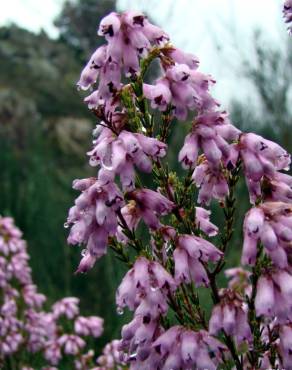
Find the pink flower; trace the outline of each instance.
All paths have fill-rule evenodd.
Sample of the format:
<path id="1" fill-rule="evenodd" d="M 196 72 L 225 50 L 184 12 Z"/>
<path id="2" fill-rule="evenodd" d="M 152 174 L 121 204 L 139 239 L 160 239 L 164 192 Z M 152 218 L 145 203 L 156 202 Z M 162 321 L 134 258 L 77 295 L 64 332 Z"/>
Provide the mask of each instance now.
<path id="1" fill-rule="evenodd" d="M 289 369 L 290 366 L 291 368 L 292 358 L 291 350 L 292 346 L 292 329 L 291 324 L 287 324 L 289 325 L 283 325 L 280 329 L 280 337 L 279 350 L 282 357 L 283 365 L 285 368 Z"/>
<path id="2" fill-rule="evenodd" d="M 198 286 L 204 285 L 208 287 L 209 279 L 203 264 L 211 261 L 215 262 L 219 260 L 222 254 L 213 244 L 199 237 L 188 235 L 182 235 L 177 238 L 177 247 L 174 252 L 175 276 L 177 283 L 190 283 L 192 280 Z"/>
<path id="3" fill-rule="evenodd" d="M 80 351 L 85 345 L 86 344 L 84 340 L 78 336 L 73 334 L 67 335 L 69 334 L 63 334 L 58 340 L 58 344 L 64 349 L 64 353 L 68 355 L 77 355 Z"/>
<path id="4" fill-rule="evenodd" d="M 264 176 L 270 180 L 277 178 L 277 171 L 289 169 L 290 161 L 291 163 L 290 155 L 282 148 L 277 144 L 269 140 L 267 140 L 253 133 L 249 133 L 240 135 L 239 149 L 240 147 L 240 155 L 244 164 L 244 170 L 250 195 L 251 202 L 254 203 L 261 192 L 260 187 L 260 183 Z"/>
<path id="5" fill-rule="evenodd" d="M 198 198 L 198 203 L 209 205 L 211 200 L 213 198 L 223 201 L 229 193 L 229 189 L 227 181 L 224 175 L 221 170 L 215 169 L 209 165 L 208 161 L 205 160 L 195 168 L 192 178 L 196 185 L 200 188 Z"/>
<path id="6" fill-rule="evenodd" d="M 216 305 L 213 309 L 209 323 L 209 333 L 212 335 L 216 335 L 220 330 L 224 330 L 227 334 L 236 338 L 237 343 L 239 344 L 245 341 L 250 342 L 252 341 L 252 334 L 248 322 L 248 312 L 247 307 L 241 297 L 231 290 L 225 290 L 220 293 L 221 299 L 221 303 Z"/>
<path id="7" fill-rule="evenodd" d="M 215 370 L 220 362 L 222 354 L 226 349 L 220 342 L 210 336 L 207 332 L 203 330 L 196 332 L 186 329 L 180 326 L 174 326 L 160 336 L 153 344 L 154 347 L 161 359 L 161 363 L 168 364 L 168 368 L 173 368 L 177 369 L 181 368 L 186 369 L 194 365 L 199 369 L 205 369 Z"/>
<path id="8" fill-rule="evenodd" d="M 35 285 L 29 284 L 31 285 L 26 285 L 23 289 L 23 294 L 24 300 L 27 305 L 32 307 L 36 307 L 40 308 L 46 300 L 46 299 L 45 295 L 42 294 L 37 292 L 37 288 Z"/>
<path id="9" fill-rule="evenodd" d="M 72 319 L 78 315 L 79 311 L 79 306 L 78 308 L 79 300 L 79 299 L 75 297 L 66 297 L 56 302 L 52 307 L 54 316 L 57 318 L 61 317 L 63 315 L 67 317 L 68 319 Z"/>
<path id="10" fill-rule="evenodd" d="M 143 257 L 139 257 L 136 261 L 133 268 L 129 270 L 123 279 L 122 282 L 117 291 L 116 298 L 117 305 L 120 307 L 128 306 L 131 310 L 136 309 L 141 302 L 141 299 L 149 296 L 149 298 L 152 303 L 152 312 L 149 313 L 155 315 L 156 310 L 155 305 L 160 307 L 158 311 L 165 306 L 165 295 L 170 291 L 174 291 L 176 287 L 176 283 L 172 277 L 158 262 L 150 261 Z M 151 306 L 149 306 L 150 312 L 151 310 Z M 142 306 L 139 307 L 142 311 Z"/>
<path id="11" fill-rule="evenodd" d="M 183 164 L 183 168 L 190 168 L 196 165 L 199 148 L 203 151 L 205 156 L 209 163 L 209 166 L 218 169 L 221 161 L 227 166 L 235 166 L 238 154 L 235 146 L 229 144 L 229 141 L 233 141 L 239 137 L 240 131 L 233 126 L 230 122 L 226 112 L 212 111 L 200 114 L 194 121 L 191 133 L 186 137 L 184 145 L 179 154 L 179 159 Z"/>
<path id="12" fill-rule="evenodd" d="M 157 108 L 162 111 L 165 111 L 168 107 L 169 103 L 170 105 L 172 95 L 169 87 L 169 83 L 164 79 L 159 80 L 161 81 L 157 81 L 156 85 L 143 84 L 143 92 L 146 98 L 150 100 L 151 100 L 151 106 L 153 109 Z"/>
<path id="13" fill-rule="evenodd" d="M 61 350 L 61 346 L 58 342 L 54 341 L 49 341 L 45 349 L 44 356 L 47 361 L 49 361 L 50 364 L 54 365 L 58 365 L 58 364 L 62 357 Z"/>
<path id="14" fill-rule="evenodd" d="M 131 225 L 137 225 L 138 219 L 142 218 L 147 225 L 152 229 L 158 229 L 161 225 L 159 219 L 159 217 L 166 215 L 172 211 L 174 207 L 174 203 L 161 194 L 152 190 L 148 189 L 137 189 L 127 194 L 128 199 L 135 202 L 135 209 L 132 204 L 131 210 L 129 209 L 128 219 Z M 131 215 L 134 219 L 130 219 Z"/>
<path id="15" fill-rule="evenodd" d="M 168 40 L 168 36 L 159 28 L 151 24 L 143 14 L 136 12 L 127 12 L 120 14 L 112 12 L 102 19 L 98 30 L 98 34 L 106 38 L 107 44 L 97 49 L 92 56 L 82 72 L 80 79 L 77 85 L 83 89 L 87 89 L 97 82 L 99 77 L 98 89 L 85 99 L 90 109 L 96 109 L 101 106 L 105 107 L 106 112 L 114 112 L 116 96 L 121 87 L 121 76 L 123 71 L 126 77 L 133 77 L 137 75 L 140 69 L 139 62 L 141 56 L 145 56 L 152 45 L 161 44 Z"/>
<path id="16" fill-rule="evenodd" d="M 248 271 L 240 267 L 233 267 L 235 268 L 231 268 L 224 271 L 226 277 L 229 279 L 228 286 L 230 289 L 235 291 L 241 294 L 246 295 L 249 297 L 251 296 L 252 288 L 250 283 L 250 279 L 251 273 Z"/>
<path id="17" fill-rule="evenodd" d="M 79 335 L 89 336 L 90 335 L 96 338 L 101 336 L 101 335 L 103 331 L 103 319 L 94 316 L 86 317 L 80 316 L 75 320 L 74 327 L 75 333 Z"/>
<path id="18" fill-rule="evenodd" d="M 96 50 L 83 70 L 81 74 L 80 79 L 77 84 L 77 86 L 84 90 L 86 90 L 92 85 L 96 82 L 97 79 L 99 74 L 99 70 L 103 67 L 105 63 L 106 53 L 106 49 L 105 45 L 103 45 Z"/>
<path id="19" fill-rule="evenodd" d="M 124 130 L 116 137 L 109 129 L 104 128 L 95 142 L 93 150 L 88 153 L 90 156 L 90 163 L 95 166 L 100 164 L 102 168 L 111 172 L 120 176 L 122 186 L 124 190 L 132 190 L 135 186 L 135 178 L 134 165 L 140 170 L 147 173 L 152 171 L 152 164 L 151 159 L 156 160 L 157 158 L 165 156 L 167 145 L 155 139 L 147 137 L 141 134 L 128 132 L 129 131 Z"/>
<path id="20" fill-rule="evenodd" d="M 201 207 L 196 207 L 196 217 L 195 221 L 196 223 L 196 227 L 200 229 L 204 232 L 209 236 L 215 236 L 218 232 L 218 227 L 212 223 L 210 222 L 210 218 L 211 212 Z"/>
<path id="21" fill-rule="evenodd" d="M 97 369 L 100 369 L 109 370 L 116 367 L 117 369 L 118 370 L 122 370 L 122 366 L 123 366 L 127 365 L 122 361 L 119 349 L 119 345 L 120 341 L 118 340 L 113 340 L 113 341 L 107 344 L 104 348 L 102 352 L 102 355 L 98 357 L 97 362 L 97 363 L 102 367 Z"/>
<path id="22" fill-rule="evenodd" d="M 123 196 L 117 186 L 111 182 L 104 183 L 100 180 L 84 179 L 86 180 L 76 180 L 73 184 L 74 188 L 82 191 L 81 195 L 75 200 L 75 206 L 69 210 L 68 221 L 66 225 L 73 223 L 68 239 L 69 244 L 75 244 L 86 243 L 86 247 L 89 254 L 84 255 L 77 272 L 85 272 L 94 265 L 95 260 L 106 253 L 106 248 L 109 235 L 113 235 L 116 233 L 118 224 L 117 220 L 116 211 L 123 205 Z"/>
<path id="23" fill-rule="evenodd" d="M 190 69 L 196 70 L 198 68 L 199 62 L 198 58 L 194 55 L 189 53 L 187 53 L 177 48 L 173 47 L 169 48 L 166 48 L 163 52 L 166 56 L 172 59 L 175 63 L 187 65 Z"/>
<path id="24" fill-rule="evenodd" d="M 189 65 L 182 63 L 173 64 L 165 63 L 162 55 L 162 64 L 165 69 L 165 75 L 161 78 L 157 80 L 155 85 L 150 85 L 146 84 L 144 87 L 144 93 L 147 98 L 151 100 L 151 104 L 153 108 L 157 107 L 162 111 L 166 110 L 167 106 L 171 104 L 174 110 L 174 115 L 179 119 L 185 120 L 187 117 L 188 110 L 196 110 L 203 111 L 217 106 L 217 102 L 213 99 L 209 93 L 209 88 L 214 82 L 211 77 L 203 74 L 193 69 L 194 65 L 188 58 L 187 62 Z M 181 60 L 185 59 L 181 54 L 179 58 L 177 52 L 173 57 Z M 167 58 L 173 54 L 169 54 L 166 50 Z"/>
<path id="25" fill-rule="evenodd" d="M 292 239 L 292 234 L 291 230 L 292 224 L 292 210 L 289 204 L 278 202 L 265 202 L 259 206 L 251 209 L 246 215 L 244 223 L 244 241 L 242 259 L 242 263 L 245 264 L 254 265 L 257 252 L 257 245 L 258 241 L 261 241 L 267 254 L 276 266 L 283 268 L 287 267 L 289 263 L 290 250 L 289 245 Z"/>

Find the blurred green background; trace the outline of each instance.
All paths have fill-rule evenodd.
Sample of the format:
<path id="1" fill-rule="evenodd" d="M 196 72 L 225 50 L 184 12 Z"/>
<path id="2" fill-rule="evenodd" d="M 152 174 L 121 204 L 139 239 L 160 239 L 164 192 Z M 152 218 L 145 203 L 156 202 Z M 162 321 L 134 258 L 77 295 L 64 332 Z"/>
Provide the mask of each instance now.
<path id="1" fill-rule="evenodd" d="M 96 37 L 96 29 L 101 17 L 117 7 L 114 0 L 79 0 L 72 2 L 65 2 L 55 22 L 58 32 L 57 37 L 51 38 L 43 31 L 35 34 L 14 24 L 0 27 L 0 214 L 13 216 L 28 242 L 34 278 L 41 291 L 47 294 L 51 302 L 65 295 L 77 295 L 81 300 L 82 313 L 87 314 L 97 314 L 105 318 L 105 334 L 99 345 L 119 335 L 119 327 L 126 318 L 116 315 L 114 303 L 114 292 L 124 272 L 122 267 L 110 253 L 98 263 L 95 268 L 86 275 L 73 275 L 80 257 L 79 247 L 69 247 L 66 243 L 67 230 L 63 228 L 68 208 L 72 205 L 76 195 L 71 189 L 72 179 L 90 176 L 95 173 L 87 164 L 86 152 L 90 147 L 91 134 L 95 121 L 82 102 L 82 97 L 75 88 L 81 68 L 101 40 Z M 243 130 L 252 130 L 279 142 L 290 152 L 292 147 L 291 132 L 292 39 L 287 38 L 285 32 L 280 36 L 281 44 L 272 43 L 259 31 L 254 31 L 251 41 L 253 50 L 252 57 L 243 57 L 235 47 L 236 58 L 241 58 L 239 72 L 248 83 L 244 85 L 238 84 L 238 90 L 246 88 L 245 95 L 252 95 L 253 105 L 245 98 L 228 98 L 228 105 L 233 122 Z M 235 232 L 228 261 L 230 265 L 239 261 L 242 215 L 249 206 L 244 184 L 240 182 L 237 194 L 239 198 Z M 173 148 L 180 149 L 186 129 L 183 125 L 175 129 L 171 137 Z M 181 171 L 177 163 L 176 152 L 172 150 L 170 154 L 171 168 Z M 220 210 L 214 208 L 214 221 L 220 225 L 222 214 Z M 196 43 L 190 46 L 196 53 Z M 217 94 L 220 99 L 220 87 Z M 170 20 L 175 23 L 175 16 Z"/>

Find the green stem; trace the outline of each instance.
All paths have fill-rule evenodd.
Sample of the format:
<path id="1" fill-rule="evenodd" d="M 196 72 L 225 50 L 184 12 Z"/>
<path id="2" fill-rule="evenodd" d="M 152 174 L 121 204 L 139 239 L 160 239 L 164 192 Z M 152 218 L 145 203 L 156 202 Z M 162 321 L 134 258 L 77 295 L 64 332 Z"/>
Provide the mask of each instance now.
<path id="1" fill-rule="evenodd" d="M 221 235 L 221 242 L 220 249 L 223 253 L 222 257 L 218 262 L 212 274 L 217 275 L 223 268 L 225 263 L 224 259 L 229 244 L 232 238 L 234 230 L 234 216 L 236 208 L 235 205 L 236 204 L 235 191 L 236 185 L 239 179 L 239 173 L 241 166 L 239 162 L 236 167 L 228 174 L 228 179 L 229 193 L 225 199 L 225 205 L 224 210 L 225 222 L 223 235 Z"/>
<path id="2" fill-rule="evenodd" d="M 221 244 L 220 249 L 223 253 L 221 258 L 215 267 L 215 269 L 211 272 L 208 267 L 207 264 L 203 264 L 204 266 L 210 282 L 210 286 L 212 293 L 212 299 L 215 304 L 219 304 L 221 300 L 218 287 L 216 278 L 219 273 L 222 269 L 224 265 L 224 259 L 229 243 L 231 240 L 233 235 L 233 231 L 235 207 L 235 203 L 236 199 L 234 194 L 236 185 L 239 179 L 238 175 L 240 170 L 240 162 L 228 175 L 229 194 L 225 199 L 225 206 L 224 210 L 225 220 L 224 232 L 221 238 Z M 242 370 L 243 368 L 240 360 L 234 343 L 231 337 L 223 331 L 224 339 L 225 343 L 229 349 L 237 369 Z"/>

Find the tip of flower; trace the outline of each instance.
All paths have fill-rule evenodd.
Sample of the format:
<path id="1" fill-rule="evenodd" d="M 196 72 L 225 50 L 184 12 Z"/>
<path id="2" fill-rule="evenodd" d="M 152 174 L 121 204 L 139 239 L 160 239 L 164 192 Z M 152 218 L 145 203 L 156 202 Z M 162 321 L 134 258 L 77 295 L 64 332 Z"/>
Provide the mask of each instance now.
<path id="1" fill-rule="evenodd" d="M 81 260 L 79 265 L 77 269 L 74 273 L 74 275 L 86 273 L 93 267 L 96 261 L 96 257 L 93 256 L 88 253 L 81 259 Z"/>

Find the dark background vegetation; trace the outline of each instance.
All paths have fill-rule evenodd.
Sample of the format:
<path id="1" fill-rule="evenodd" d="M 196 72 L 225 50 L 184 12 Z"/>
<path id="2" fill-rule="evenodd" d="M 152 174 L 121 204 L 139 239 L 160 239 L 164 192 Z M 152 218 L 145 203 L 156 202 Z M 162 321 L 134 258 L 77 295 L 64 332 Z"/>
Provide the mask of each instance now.
<path id="1" fill-rule="evenodd" d="M 105 318 L 105 335 L 98 345 L 119 335 L 119 328 L 125 318 L 115 314 L 114 292 L 124 272 L 110 252 L 88 275 L 73 275 L 80 257 L 79 247 L 69 247 L 66 243 L 67 230 L 63 227 L 68 209 L 72 204 L 76 195 L 71 189 L 72 180 L 94 174 L 87 164 L 86 152 L 90 147 L 91 132 L 95 123 L 94 118 L 82 103 L 82 96 L 76 90 L 75 85 L 82 67 L 91 53 L 102 40 L 96 36 L 96 29 L 101 17 L 115 8 L 115 0 L 80 0 L 73 3 L 66 2 L 56 23 L 60 33 L 58 39 L 51 39 L 43 32 L 35 34 L 14 25 L 0 28 L 0 190 L 0 214 L 13 216 L 28 242 L 34 278 L 41 291 L 47 294 L 51 303 L 65 295 L 77 295 L 81 300 L 81 306 L 84 314 L 97 314 Z M 253 63 L 243 61 L 242 70 L 253 87 L 258 109 L 254 110 L 244 101 L 231 102 L 231 116 L 235 124 L 242 129 L 255 131 L 279 142 L 291 153 L 291 120 L 292 42 L 291 38 L 285 50 L 264 43 L 260 34 L 255 32 Z M 238 262 L 241 245 L 241 217 L 248 206 L 248 200 L 244 185 L 240 182 L 237 196 L 239 200 L 235 232 L 228 261 L 230 265 Z M 176 149 L 182 144 L 184 132 L 181 127 L 172 133 L 171 140 Z M 170 155 L 171 167 L 180 171 L 174 151 Z M 214 221 L 220 225 L 222 214 L 217 208 L 214 213 Z"/>

